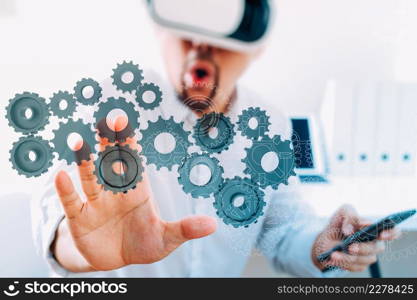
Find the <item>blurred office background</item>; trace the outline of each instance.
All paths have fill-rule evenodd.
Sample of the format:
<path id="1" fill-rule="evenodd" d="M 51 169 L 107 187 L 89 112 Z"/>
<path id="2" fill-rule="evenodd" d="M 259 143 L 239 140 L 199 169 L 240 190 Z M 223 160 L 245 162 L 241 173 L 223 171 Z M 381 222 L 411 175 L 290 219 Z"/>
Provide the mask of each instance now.
<path id="1" fill-rule="evenodd" d="M 355 119 L 346 117 L 346 126 L 332 123 L 330 114 L 340 113 L 343 108 L 330 104 L 348 82 L 355 91 L 358 83 L 370 83 L 364 92 L 366 96 L 380 86 L 394 85 L 386 111 L 396 98 L 413 90 L 413 82 L 417 82 L 417 40 L 414 35 L 417 22 L 417 3 L 413 0 L 276 0 L 279 11 L 276 26 L 264 55 L 254 64 L 241 82 L 256 90 L 272 103 L 294 116 L 313 116 L 321 129 L 315 143 L 325 146 L 320 156 L 330 164 L 337 153 L 337 137 L 347 134 L 338 127 L 358 128 Z M 126 59 L 132 59 L 143 67 L 162 71 L 157 42 L 140 0 L 60 0 L 0 0 L 0 115 L 4 114 L 8 100 L 17 92 L 25 90 L 37 92 L 47 98 L 60 89 L 70 90 L 81 77 L 107 78 L 116 63 Z M 404 172 L 399 171 L 399 163 L 381 171 L 378 166 L 380 157 L 378 152 L 379 140 L 395 138 L 397 132 L 391 130 L 385 137 L 379 124 L 379 130 L 367 131 L 367 135 L 376 136 L 374 142 L 361 149 L 364 138 L 354 138 L 354 131 L 346 131 L 352 141 L 343 148 L 348 152 L 343 154 L 353 159 L 364 153 L 368 159 L 353 169 L 345 170 L 326 166 L 326 172 L 330 170 L 328 183 L 305 184 L 305 193 L 311 196 L 307 199 L 319 215 L 326 217 L 344 202 L 351 202 L 363 214 L 372 218 L 417 205 L 415 182 L 414 137 L 410 131 L 410 142 L 405 145 L 407 151 L 387 146 L 391 156 L 409 154 L 410 167 Z M 30 180 L 17 176 L 9 166 L 8 156 L 9 146 L 17 139 L 4 118 L 0 118 L 0 131 L 6 137 L 0 147 L 0 241 L 0 276 L 47 276 L 47 267 L 35 253 L 31 238 L 29 197 L 43 180 Z M 381 268 L 384 276 L 417 276 L 417 223 L 407 223 L 404 227 L 405 232 L 402 239 L 389 245 L 389 252 L 381 258 Z M 262 257 L 254 253 L 244 276 L 285 276 L 272 272 Z M 388 122 L 378 110 L 380 98 L 375 96 L 372 105 L 368 104 L 369 122 Z M 326 124 L 333 124 L 335 130 L 330 132 Z M 369 276 L 364 272 L 353 276 Z"/>

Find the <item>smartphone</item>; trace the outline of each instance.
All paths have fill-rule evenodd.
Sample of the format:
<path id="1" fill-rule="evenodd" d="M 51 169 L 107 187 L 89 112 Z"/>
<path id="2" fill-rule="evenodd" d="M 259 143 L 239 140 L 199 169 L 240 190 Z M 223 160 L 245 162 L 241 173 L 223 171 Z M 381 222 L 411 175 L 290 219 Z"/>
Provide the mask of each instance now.
<path id="1" fill-rule="evenodd" d="M 354 243 L 370 242 L 378 238 L 379 235 L 382 231 L 392 229 L 398 224 L 416 214 L 416 209 L 412 209 L 390 215 L 371 225 L 361 229 L 350 236 L 344 239 L 342 242 L 331 249 L 317 256 L 318 261 L 323 262 L 329 259 L 333 252 L 338 251 L 347 252 L 350 245 Z"/>

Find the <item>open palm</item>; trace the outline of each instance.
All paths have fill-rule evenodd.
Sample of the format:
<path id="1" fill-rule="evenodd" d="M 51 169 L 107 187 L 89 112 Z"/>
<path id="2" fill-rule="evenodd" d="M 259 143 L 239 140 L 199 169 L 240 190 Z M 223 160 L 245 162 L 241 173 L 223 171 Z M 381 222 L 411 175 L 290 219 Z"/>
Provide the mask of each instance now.
<path id="1" fill-rule="evenodd" d="M 104 190 L 102 186 L 97 183 L 97 179 L 94 174 L 94 164 L 92 160 L 83 162 L 78 168 L 83 191 L 86 198 L 84 202 L 74 188 L 72 181 L 67 173 L 63 171 L 59 172 L 56 177 L 56 188 L 65 212 L 69 230 L 76 248 L 94 270 L 111 270 L 131 264 L 142 264 L 156 262 L 167 256 L 180 245 L 188 240 L 203 237 L 215 231 L 216 225 L 214 218 L 203 216 L 192 216 L 176 222 L 167 222 L 161 219 L 155 207 L 148 177 L 145 172 L 142 180 L 135 189 L 130 190 L 126 193 L 113 194 L 113 192 Z M 135 139 L 130 139 L 126 143 L 131 147 L 136 149 L 137 145 Z M 103 143 L 99 145 L 103 148 L 107 145 Z"/>

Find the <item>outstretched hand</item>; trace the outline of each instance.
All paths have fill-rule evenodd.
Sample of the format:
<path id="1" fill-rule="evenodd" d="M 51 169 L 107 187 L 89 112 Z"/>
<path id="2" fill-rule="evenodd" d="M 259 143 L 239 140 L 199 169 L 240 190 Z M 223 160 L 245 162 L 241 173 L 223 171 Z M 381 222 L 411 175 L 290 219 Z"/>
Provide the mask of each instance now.
<path id="1" fill-rule="evenodd" d="M 156 262 L 164 258 L 186 241 L 206 236 L 216 231 L 216 220 L 207 216 L 196 216 L 188 217 L 176 222 L 167 222 L 161 219 L 155 208 L 152 193 L 147 175 L 143 173 L 143 179 L 136 188 L 124 193 L 113 194 L 113 192 L 104 190 L 102 186 L 98 184 L 94 171 L 95 166 L 92 160 L 82 162 L 78 167 L 79 175 L 84 195 L 80 196 L 75 190 L 72 180 L 66 172 L 62 171 L 57 174 L 55 182 L 57 192 L 65 212 L 67 227 L 70 234 L 62 234 L 62 238 L 71 239 L 75 247 L 88 265 L 80 266 L 78 260 L 75 264 L 69 255 L 62 253 L 64 247 L 55 247 L 55 255 L 60 263 L 66 268 L 73 272 L 90 270 L 113 270 L 131 264 L 143 264 Z M 133 149 L 139 147 L 135 139 L 131 138 L 124 142 Z M 114 126 L 116 130 L 125 125 L 126 119 L 118 118 Z M 106 139 L 100 139 L 101 152 L 109 144 Z M 57 239 L 61 238 L 58 234 Z"/>

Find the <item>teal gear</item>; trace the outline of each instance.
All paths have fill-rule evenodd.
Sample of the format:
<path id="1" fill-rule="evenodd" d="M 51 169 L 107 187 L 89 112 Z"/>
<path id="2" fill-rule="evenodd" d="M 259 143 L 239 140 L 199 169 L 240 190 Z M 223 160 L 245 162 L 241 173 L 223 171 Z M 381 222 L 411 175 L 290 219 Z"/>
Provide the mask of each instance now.
<path id="1" fill-rule="evenodd" d="M 235 133 L 234 130 L 234 126 L 231 122 L 229 118 L 220 113 L 216 113 L 212 112 L 212 113 L 207 114 L 197 120 L 197 122 L 194 127 L 194 134 L 193 136 L 195 140 L 197 145 L 204 151 L 211 153 L 219 153 L 227 149 L 232 144 Z M 214 138 L 210 137 L 209 133 L 213 128 L 217 128 L 217 134 Z"/>
<path id="2" fill-rule="evenodd" d="M 102 96 L 102 89 L 97 81 L 94 80 L 90 78 L 84 78 L 76 83 L 76 85 L 74 88 L 74 95 L 78 102 L 85 105 L 94 105 L 94 104 L 99 102 L 99 101 Z M 93 94 L 88 98 L 84 97 L 83 92 L 84 88 L 85 88 L 90 86 L 93 90 Z"/>
<path id="3" fill-rule="evenodd" d="M 158 86 L 152 83 L 144 83 L 143 85 L 139 86 L 136 92 L 136 100 L 141 108 L 145 109 L 146 110 L 152 110 L 159 106 L 162 101 L 162 92 Z M 155 99 L 151 103 L 147 103 L 143 98 L 144 94 L 149 91 L 151 92 L 155 95 Z"/>
<path id="4" fill-rule="evenodd" d="M 178 181 L 182 186 L 185 193 L 190 194 L 195 198 L 202 197 L 206 198 L 210 197 L 210 195 L 219 190 L 219 188 L 223 182 L 223 174 L 224 170 L 219 161 L 215 158 L 210 156 L 206 153 L 201 154 L 193 153 L 185 158 L 182 164 L 178 170 L 179 174 Z M 191 181 L 190 176 L 191 171 L 194 167 L 199 165 L 204 165 L 209 168 L 210 172 L 210 178 L 208 182 L 204 185 L 196 185 Z"/>
<path id="5" fill-rule="evenodd" d="M 136 90 L 140 86 L 143 79 L 142 73 L 144 72 L 140 69 L 138 65 L 133 64 L 133 62 L 128 62 L 124 61 L 122 64 L 118 64 L 116 68 L 113 71 L 112 77 L 113 81 L 113 85 L 115 85 L 116 89 L 120 90 L 123 92 L 132 92 Z M 126 83 L 122 80 L 123 75 L 130 72 L 133 76 L 132 82 Z"/>
<path id="6" fill-rule="evenodd" d="M 49 108 L 44 98 L 35 93 L 24 92 L 24 93 L 15 95 L 15 97 L 10 100 L 6 110 L 6 117 L 9 123 L 9 126 L 13 127 L 16 132 L 20 132 L 29 135 L 34 134 L 44 129 L 49 122 L 49 117 L 50 115 Z M 30 116 L 25 115 L 27 111 L 31 112 Z"/>
<path id="7" fill-rule="evenodd" d="M 263 136 L 268 132 L 270 124 L 269 120 L 269 116 L 266 115 L 266 111 L 261 110 L 259 107 L 253 108 L 251 107 L 243 111 L 241 115 L 239 115 L 237 125 L 238 123 L 238 130 L 241 131 L 242 135 L 252 139 L 256 140 Z M 252 129 L 249 125 L 251 119 L 256 119 L 256 127 Z"/>
<path id="8" fill-rule="evenodd" d="M 52 166 L 53 154 L 52 149 L 47 141 L 44 140 L 40 137 L 28 136 L 30 137 L 21 137 L 18 141 L 14 143 L 10 152 L 10 162 L 12 163 L 12 167 L 17 171 L 19 175 L 22 175 L 28 178 L 31 177 L 37 177 L 46 172 Z M 34 156 L 32 159 L 29 155 L 33 152 Z"/>
<path id="9" fill-rule="evenodd" d="M 60 91 L 56 93 L 50 98 L 50 109 L 52 113 L 56 116 L 60 118 L 71 118 L 76 109 L 76 101 L 73 95 L 66 91 Z M 66 104 L 66 108 L 65 109 L 61 109 L 60 105 L 63 100 Z"/>
<path id="10" fill-rule="evenodd" d="M 122 142 L 126 141 L 126 139 L 134 136 L 135 132 L 134 130 L 139 127 L 139 113 L 135 108 L 133 103 L 129 102 L 123 97 L 117 98 L 111 97 L 105 102 L 100 103 L 98 109 L 94 114 L 95 126 L 98 131 L 99 136 L 102 138 L 107 138 L 109 142 L 113 143 L 117 141 L 118 142 Z M 128 124 L 123 130 L 116 132 L 110 128 L 107 123 L 108 114 L 114 109 L 122 109 L 127 116 L 128 120 Z"/>
<path id="11" fill-rule="evenodd" d="M 170 119 L 166 120 L 161 117 L 160 116 L 156 122 L 152 122 L 148 121 L 148 128 L 141 130 L 142 138 L 140 143 L 142 147 L 142 152 L 147 160 L 147 164 L 154 164 L 158 170 L 162 167 L 167 167 L 170 171 L 174 165 L 179 165 L 187 155 L 188 149 L 191 145 L 188 139 L 190 134 L 190 132 L 183 130 L 183 122 L 177 124 L 172 117 Z M 162 153 L 158 152 L 155 146 L 155 140 L 161 133 L 167 133 L 173 136 L 175 140 L 175 147 L 170 153 Z"/>
<path id="12" fill-rule="evenodd" d="M 263 209 L 266 204 L 263 199 L 265 194 L 260 190 L 259 186 L 247 178 L 234 177 L 233 179 L 226 179 L 220 190 L 215 195 L 215 200 L 213 205 L 216 210 L 217 215 L 222 219 L 225 224 L 231 225 L 236 228 L 239 227 L 248 227 L 251 223 L 256 223 L 258 218 L 263 215 Z M 240 197 L 243 201 L 241 204 L 234 202 Z"/>
<path id="13" fill-rule="evenodd" d="M 247 165 L 243 173 L 250 175 L 251 179 L 263 188 L 270 186 L 274 189 L 278 188 L 279 184 L 283 183 L 287 186 L 289 177 L 296 175 L 294 171 L 295 165 L 295 157 L 293 149 L 291 149 L 291 142 L 287 140 L 282 141 L 280 136 L 277 135 L 272 138 L 265 136 L 258 141 L 254 140 L 251 147 L 245 149 L 247 153 L 246 157 L 242 161 Z M 262 160 L 263 156 L 271 151 L 276 154 L 279 160 L 277 167 L 270 172 L 265 171 L 262 166 Z"/>
<path id="14" fill-rule="evenodd" d="M 97 183 L 103 185 L 104 190 L 111 191 L 115 194 L 118 193 L 126 193 L 130 190 L 136 188 L 137 184 L 143 179 L 142 174 L 144 170 L 141 157 L 139 156 L 138 151 L 130 148 L 129 145 L 118 145 L 114 146 L 109 146 L 103 151 L 98 154 L 98 159 L 96 160 L 94 173 L 97 178 Z M 114 169 L 114 163 L 120 163 L 123 168 L 123 173 L 117 173 Z"/>
<path id="15" fill-rule="evenodd" d="M 91 124 L 84 124 L 81 120 L 75 121 L 69 119 L 66 124 L 62 122 L 59 124 L 59 128 L 53 131 L 54 137 L 51 141 L 54 146 L 54 150 L 58 155 L 59 160 L 65 160 L 67 163 L 69 165 L 75 162 L 79 165 L 84 161 L 88 161 L 91 159 L 90 155 L 96 152 L 95 147 L 97 143 L 95 136 L 95 132 L 91 128 Z M 83 144 L 80 150 L 74 151 L 69 148 L 67 141 L 68 138 L 71 133 L 76 133 L 80 135 L 83 140 Z"/>

